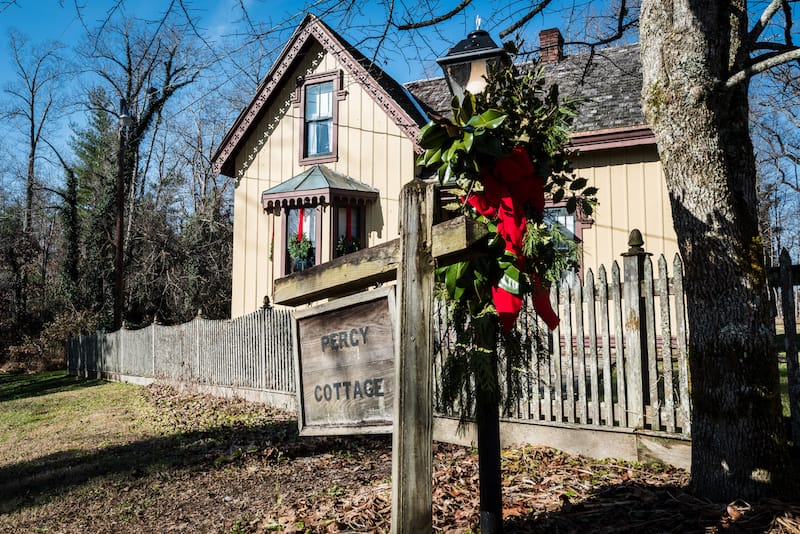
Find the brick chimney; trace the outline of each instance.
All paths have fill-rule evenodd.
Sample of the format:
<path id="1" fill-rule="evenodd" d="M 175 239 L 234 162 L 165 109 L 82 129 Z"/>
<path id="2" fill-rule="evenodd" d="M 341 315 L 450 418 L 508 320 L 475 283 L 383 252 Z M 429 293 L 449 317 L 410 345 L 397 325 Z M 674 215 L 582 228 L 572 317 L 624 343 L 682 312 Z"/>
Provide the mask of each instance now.
<path id="1" fill-rule="evenodd" d="M 541 30 L 539 34 L 540 46 L 540 60 L 542 63 L 557 62 L 564 58 L 564 50 L 563 52 L 564 41 L 559 29 L 557 28 Z"/>

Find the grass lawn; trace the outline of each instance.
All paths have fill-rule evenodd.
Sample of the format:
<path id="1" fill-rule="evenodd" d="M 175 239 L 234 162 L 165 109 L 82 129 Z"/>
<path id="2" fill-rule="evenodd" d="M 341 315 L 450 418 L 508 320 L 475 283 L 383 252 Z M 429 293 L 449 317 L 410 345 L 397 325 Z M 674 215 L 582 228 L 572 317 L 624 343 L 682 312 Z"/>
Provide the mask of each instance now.
<path id="1" fill-rule="evenodd" d="M 0 374 L 0 466 L 81 450 L 86 451 L 99 449 L 109 444 L 142 437 L 142 432 L 135 429 L 135 422 L 144 405 L 137 387 L 126 384 L 81 379 L 68 376 L 63 370 L 29 375 L 14 375 Z M 8 502 L 0 500 L 0 510 Z"/>
<path id="2" fill-rule="evenodd" d="M 279 532 L 388 532 L 391 513 L 391 440 L 389 436 L 300 438 L 294 416 L 256 403 L 179 392 L 162 385 L 141 386 L 77 379 L 60 372 L 29 375 L 0 375 L 0 532 L 94 533 L 99 532 L 219 532 L 229 534 Z M 686 493 L 687 472 L 666 467 L 572 456 L 547 448 L 525 446 L 505 448 L 502 459 L 504 532 L 608 532 L 718 532 L 733 526 L 736 532 L 800 532 L 800 508 L 776 502 L 757 505 L 710 503 Z M 434 443 L 433 522 L 436 532 L 476 532 L 479 518 L 477 454 L 474 449 Z"/>

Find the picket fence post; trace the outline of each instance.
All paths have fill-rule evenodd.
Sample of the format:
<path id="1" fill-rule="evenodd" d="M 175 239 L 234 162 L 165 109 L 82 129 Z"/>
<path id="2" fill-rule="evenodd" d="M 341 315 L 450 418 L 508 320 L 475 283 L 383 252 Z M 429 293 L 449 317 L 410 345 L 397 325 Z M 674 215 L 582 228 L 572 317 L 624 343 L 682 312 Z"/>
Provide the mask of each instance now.
<path id="1" fill-rule="evenodd" d="M 624 338 L 624 350 L 618 345 L 618 353 L 624 353 L 627 397 L 628 423 L 629 428 L 643 428 L 646 398 L 645 393 L 649 393 L 647 386 L 649 382 L 647 364 L 642 362 L 647 358 L 645 313 L 641 290 L 641 285 L 644 275 L 644 261 L 648 254 L 643 247 L 644 243 L 641 233 L 637 228 L 630 232 L 628 243 L 629 249 L 623 255 L 623 317 L 625 329 Z"/>

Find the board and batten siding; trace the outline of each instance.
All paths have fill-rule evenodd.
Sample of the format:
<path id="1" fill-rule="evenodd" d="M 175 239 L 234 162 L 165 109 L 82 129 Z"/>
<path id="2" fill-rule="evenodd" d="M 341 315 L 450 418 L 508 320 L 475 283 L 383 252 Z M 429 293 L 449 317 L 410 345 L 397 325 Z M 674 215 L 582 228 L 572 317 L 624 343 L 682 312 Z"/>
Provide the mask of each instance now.
<path id="1" fill-rule="evenodd" d="M 262 192 L 302 172 L 307 167 L 299 165 L 301 108 L 293 106 L 294 82 L 298 76 L 344 70 L 343 88 L 348 94 L 338 104 L 338 161 L 325 164 L 330 168 L 376 188 L 380 192 L 377 204 L 368 205 L 366 226 L 368 231 L 367 246 L 373 246 L 397 238 L 400 188 L 415 175 L 415 155 L 412 142 L 348 73 L 337 62 L 336 58 L 315 43 L 293 72 L 285 74 L 286 83 L 278 89 L 270 107 L 236 157 L 237 186 L 234 195 L 234 222 L 231 315 L 236 318 L 262 307 L 264 296 L 272 296 L 274 279 L 279 276 L 284 262 L 281 218 L 264 212 L 261 206 Z M 331 258 L 332 229 L 325 217 L 321 217 L 322 227 L 322 258 Z M 274 235 L 273 255 L 270 260 L 270 244 Z"/>
<path id="2" fill-rule="evenodd" d="M 594 223 L 591 227 L 583 230 L 582 263 L 584 274 L 590 267 L 596 274 L 600 265 L 611 265 L 627 247 L 630 228 L 640 229 L 648 251 L 656 257 L 662 254 L 670 259 L 679 251 L 672 221 L 670 203 L 662 168 L 655 145 L 582 153 L 574 162 L 576 175 L 588 178 L 589 184 L 598 188 L 598 205 L 593 216 Z"/>

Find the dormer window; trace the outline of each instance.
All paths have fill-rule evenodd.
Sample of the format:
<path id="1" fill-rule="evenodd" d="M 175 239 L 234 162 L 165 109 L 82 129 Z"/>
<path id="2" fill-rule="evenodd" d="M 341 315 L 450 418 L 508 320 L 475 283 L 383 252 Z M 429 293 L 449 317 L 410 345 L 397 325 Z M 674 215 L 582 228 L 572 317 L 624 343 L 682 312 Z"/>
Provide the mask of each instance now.
<path id="1" fill-rule="evenodd" d="M 312 164 L 337 161 L 338 157 L 337 149 L 338 127 L 338 101 L 344 99 L 346 93 L 341 90 L 341 74 L 336 72 L 311 75 L 299 81 L 298 88 L 299 104 L 302 111 L 300 132 L 301 138 L 300 164 Z"/>

